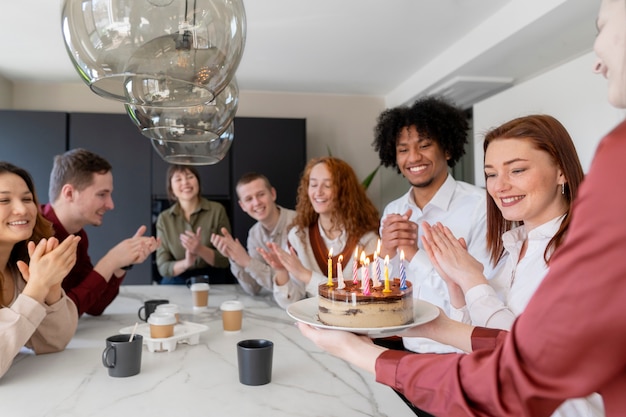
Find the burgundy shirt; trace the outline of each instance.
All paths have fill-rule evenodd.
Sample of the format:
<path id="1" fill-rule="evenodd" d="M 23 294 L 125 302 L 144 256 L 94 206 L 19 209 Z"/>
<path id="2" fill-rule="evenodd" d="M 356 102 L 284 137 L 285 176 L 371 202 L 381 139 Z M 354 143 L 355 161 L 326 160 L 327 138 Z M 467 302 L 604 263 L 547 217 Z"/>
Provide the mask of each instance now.
<path id="1" fill-rule="evenodd" d="M 412 354 L 398 351 L 385 351 L 376 362 L 376 380 L 400 391 L 416 406 L 435 415 L 448 416 L 549 416 L 564 399 L 586 396 L 596 391 L 602 395 L 607 416 L 626 416 L 626 183 L 624 169 L 626 165 L 626 122 L 623 122 L 600 143 L 594 160 L 573 207 L 572 221 L 565 242 L 552 257 L 549 272 L 510 332 L 477 328 L 472 336 L 474 353 L 467 355 Z"/>
<path id="2" fill-rule="evenodd" d="M 69 298 L 75 302 L 79 316 L 85 313 L 92 315 L 101 315 L 105 309 L 117 296 L 123 277 L 119 278 L 112 276 L 108 283 L 101 274 L 95 271 L 88 254 L 89 241 L 85 230 L 81 229 L 76 235 L 81 237 L 77 250 L 77 259 L 76 264 L 64 280 L 62 286 Z M 69 234 L 60 222 L 50 204 L 41 206 L 41 210 L 44 217 L 53 223 L 55 237 L 61 242 L 67 238 Z"/>

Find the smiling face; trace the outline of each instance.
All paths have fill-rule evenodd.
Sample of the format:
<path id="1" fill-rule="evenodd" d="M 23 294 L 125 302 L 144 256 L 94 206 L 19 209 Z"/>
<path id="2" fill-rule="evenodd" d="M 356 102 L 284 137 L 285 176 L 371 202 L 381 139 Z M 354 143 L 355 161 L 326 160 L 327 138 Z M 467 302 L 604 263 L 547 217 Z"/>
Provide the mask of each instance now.
<path id="1" fill-rule="evenodd" d="M 2 222 L 0 229 L 0 242 L 11 247 L 15 244 L 31 237 L 35 226 L 36 218 L 38 209 L 33 196 L 26 183 L 21 177 L 13 173 L 5 172 L 0 175 L 0 215 Z"/>
<path id="2" fill-rule="evenodd" d="M 333 185 L 331 173 L 325 163 L 317 163 L 311 170 L 308 185 L 308 193 L 309 199 L 316 213 L 331 216 L 334 206 Z"/>
<path id="3" fill-rule="evenodd" d="M 274 188 L 268 188 L 265 181 L 259 178 L 252 181 L 246 184 L 240 184 L 237 188 L 237 192 L 239 199 L 239 204 L 243 211 L 247 213 L 252 218 L 262 223 L 264 222 L 275 213 L 276 207 L 275 201 L 276 199 L 276 192 Z"/>
<path id="4" fill-rule="evenodd" d="M 530 140 L 522 139 L 510 139 L 504 138 L 492 141 L 487 148 L 485 155 L 485 170 L 487 191 L 501 211 L 504 218 L 511 221 L 523 221 L 527 230 L 531 230 L 540 225 L 567 212 L 567 203 L 561 192 L 561 186 L 566 180 L 561 170 L 548 153 L 534 147 Z"/>
<path id="5" fill-rule="evenodd" d="M 171 190 L 178 201 L 193 201 L 197 199 L 200 192 L 198 178 L 189 170 L 182 170 L 174 173 L 172 176 L 170 181 L 171 185 Z"/>
<path id="6" fill-rule="evenodd" d="M 417 191 L 428 195 L 428 199 L 433 196 L 445 181 L 447 177 L 448 173 L 447 157 L 437 141 L 426 137 L 421 137 L 414 126 L 403 128 L 396 142 L 396 162 L 402 174 Z"/>
<path id="7" fill-rule="evenodd" d="M 88 186 L 82 190 L 74 190 L 72 195 L 73 209 L 75 213 L 74 218 L 79 219 L 78 223 L 85 225 L 100 226 L 103 221 L 104 214 L 115 207 L 112 199 L 113 185 L 113 179 L 111 171 L 103 174 L 93 173 L 93 182 Z"/>
<path id="8" fill-rule="evenodd" d="M 598 58 L 594 67 L 595 72 L 603 75 L 608 81 L 608 100 L 614 106 L 620 108 L 626 108 L 626 0 L 602 0 L 597 20 L 598 34 L 594 44 L 594 50 Z"/>

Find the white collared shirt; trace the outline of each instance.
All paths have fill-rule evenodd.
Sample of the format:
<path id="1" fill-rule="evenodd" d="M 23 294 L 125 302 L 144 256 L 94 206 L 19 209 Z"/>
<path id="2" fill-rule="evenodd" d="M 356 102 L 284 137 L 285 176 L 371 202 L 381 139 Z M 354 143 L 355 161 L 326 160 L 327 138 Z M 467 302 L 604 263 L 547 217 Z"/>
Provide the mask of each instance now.
<path id="1" fill-rule="evenodd" d="M 411 207 L 412 213 L 410 220 L 420 225 L 424 221 L 432 224 L 439 222 L 448 227 L 457 239 L 462 237 L 467 241 L 469 253 L 485 266 L 485 273 L 488 277 L 491 271 L 486 242 L 486 190 L 464 182 L 454 180 L 450 174 L 447 179 L 423 210 L 415 204 L 412 194 L 412 188 L 404 195 L 386 206 L 383 215 L 383 219 L 390 213 L 404 214 Z M 407 279 L 413 283 L 414 297 L 424 300 L 441 307 L 448 316 L 452 312 L 447 286 L 431 264 L 423 248 L 421 238 L 423 231 L 418 226 L 418 252 L 406 266 Z M 406 349 L 422 353 L 432 352 L 436 353 L 459 352 L 456 348 L 423 338 L 403 338 Z M 390 263 L 392 272 L 399 270 L 399 257 L 397 254 Z"/>

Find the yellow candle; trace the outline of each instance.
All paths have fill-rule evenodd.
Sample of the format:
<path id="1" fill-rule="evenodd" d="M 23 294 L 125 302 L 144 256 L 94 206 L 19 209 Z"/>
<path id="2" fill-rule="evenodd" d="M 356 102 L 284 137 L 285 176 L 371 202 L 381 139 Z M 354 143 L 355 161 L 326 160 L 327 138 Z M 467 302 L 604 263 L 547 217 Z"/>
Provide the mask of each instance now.
<path id="1" fill-rule="evenodd" d="M 389 275 L 388 267 L 389 261 L 389 257 L 390 256 L 386 255 L 384 261 L 384 288 L 383 293 L 389 293 L 391 292 L 390 288 Z"/>
<path id="2" fill-rule="evenodd" d="M 330 287 L 334 286 L 333 285 L 332 274 L 333 276 L 332 269 L 332 252 L 333 254 L 332 247 L 329 251 L 328 258 L 328 281 L 327 285 Z"/>

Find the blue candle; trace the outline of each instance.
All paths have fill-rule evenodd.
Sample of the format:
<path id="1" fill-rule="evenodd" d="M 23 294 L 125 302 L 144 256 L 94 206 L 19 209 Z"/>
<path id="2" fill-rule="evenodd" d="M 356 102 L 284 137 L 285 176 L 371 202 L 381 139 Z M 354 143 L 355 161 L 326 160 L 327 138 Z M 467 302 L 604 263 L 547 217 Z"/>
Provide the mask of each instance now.
<path id="1" fill-rule="evenodd" d="M 401 283 L 400 288 L 401 290 L 405 290 L 408 288 L 406 284 L 406 272 L 404 262 L 405 255 L 404 257 L 404 252 L 402 249 L 400 257 L 400 273 Z"/>

